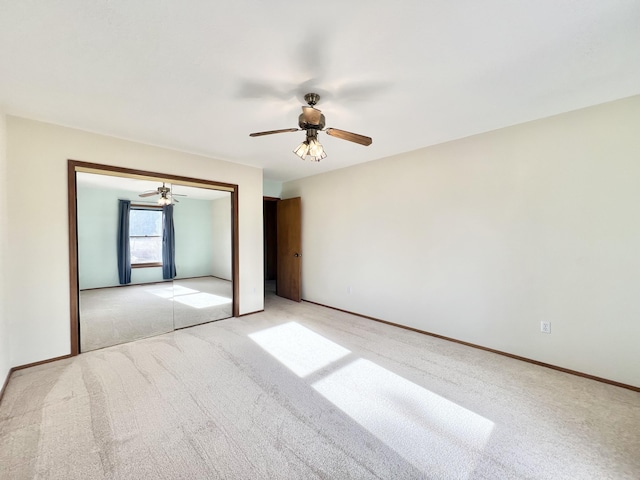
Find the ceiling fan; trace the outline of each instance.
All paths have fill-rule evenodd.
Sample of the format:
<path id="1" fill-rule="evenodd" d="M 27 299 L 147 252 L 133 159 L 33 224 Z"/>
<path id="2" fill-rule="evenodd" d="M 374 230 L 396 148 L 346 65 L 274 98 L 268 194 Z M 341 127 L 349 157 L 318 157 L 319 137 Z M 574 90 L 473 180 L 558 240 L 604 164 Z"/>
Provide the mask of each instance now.
<path id="1" fill-rule="evenodd" d="M 306 139 L 293 152 L 304 160 L 306 156 L 312 161 L 317 162 L 327 157 L 323 147 L 318 141 L 317 137 L 318 131 L 324 131 L 327 135 L 367 146 L 372 143 L 372 139 L 369 137 L 333 128 L 329 128 L 325 129 L 325 116 L 315 106 L 320 99 L 320 95 L 313 93 L 307 93 L 304 98 L 309 106 L 303 106 L 301 115 L 298 120 L 299 128 L 293 128 L 251 133 L 251 137 L 304 130 L 306 131 Z"/>
<path id="2" fill-rule="evenodd" d="M 158 202 L 159 205 L 168 205 L 174 203 L 179 203 L 179 201 L 172 197 L 179 196 L 187 196 L 185 195 L 172 193 L 170 188 L 165 186 L 165 183 L 163 182 L 162 186 L 157 188 L 156 190 L 149 190 L 138 195 L 141 197 L 148 197 L 156 195 L 160 195 Z"/>

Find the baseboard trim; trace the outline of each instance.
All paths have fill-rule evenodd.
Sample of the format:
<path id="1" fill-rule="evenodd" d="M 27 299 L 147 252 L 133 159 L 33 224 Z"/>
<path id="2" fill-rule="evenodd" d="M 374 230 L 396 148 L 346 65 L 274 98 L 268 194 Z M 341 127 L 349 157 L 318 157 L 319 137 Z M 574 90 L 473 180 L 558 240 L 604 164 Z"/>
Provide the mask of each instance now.
<path id="1" fill-rule="evenodd" d="M 228 279 L 227 279 L 213 275 L 209 275 L 206 277 L 209 277 L 224 281 L 231 283 L 233 281 Z M 194 278 L 204 278 L 202 277 L 191 277 Z M 178 280 L 180 280 L 179 278 Z"/>
<path id="2" fill-rule="evenodd" d="M 5 392 L 5 390 L 13 373 L 20 370 L 41 365 L 73 357 L 70 353 L 66 355 L 52 358 L 39 361 L 10 368 L 6 378 L 2 387 L 0 390 L 0 402 L 1 402 Z"/>
<path id="3" fill-rule="evenodd" d="M 635 386 L 581 372 L 550 364 L 494 349 L 449 337 L 425 331 L 411 327 L 349 311 L 335 307 L 303 299 L 306 302 L 363 318 L 422 334 L 474 348 L 497 354 L 521 361 L 548 368 L 565 373 L 585 378 L 607 384 L 637 392 L 640 392 L 640 387 Z"/>
<path id="4" fill-rule="evenodd" d="M 0 390 L 0 404 L 2 401 L 2 399 L 4 395 L 5 390 L 9 382 L 9 380 L 11 376 L 15 369 L 14 368 L 10 368 L 8 372 L 4 382 L 1 389 Z"/>
<path id="5" fill-rule="evenodd" d="M 14 367 L 13 367 L 12 371 L 16 371 L 24 369 L 41 365 L 57 361 L 62 360 L 73 357 L 73 355 L 69 354 L 61 356 L 35 362 Z"/>

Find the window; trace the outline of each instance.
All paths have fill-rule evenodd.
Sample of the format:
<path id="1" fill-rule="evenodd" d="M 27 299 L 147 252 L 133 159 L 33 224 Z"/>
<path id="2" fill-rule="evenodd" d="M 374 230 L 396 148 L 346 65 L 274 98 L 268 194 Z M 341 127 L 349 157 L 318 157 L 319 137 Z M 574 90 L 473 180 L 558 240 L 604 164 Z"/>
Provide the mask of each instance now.
<path id="1" fill-rule="evenodd" d="M 163 212 L 161 207 L 149 206 L 136 206 L 132 205 L 130 210 L 129 227 L 131 266 L 135 268 L 138 267 L 151 267 L 162 266 L 162 228 Z"/>

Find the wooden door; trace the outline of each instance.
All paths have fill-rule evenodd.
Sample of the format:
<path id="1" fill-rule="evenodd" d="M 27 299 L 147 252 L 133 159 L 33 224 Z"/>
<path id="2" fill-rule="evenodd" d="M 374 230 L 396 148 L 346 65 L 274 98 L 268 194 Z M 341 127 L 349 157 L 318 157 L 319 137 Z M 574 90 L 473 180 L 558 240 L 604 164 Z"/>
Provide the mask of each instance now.
<path id="1" fill-rule="evenodd" d="M 301 243 L 301 199 L 298 197 L 277 202 L 277 264 L 276 295 L 299 302 L 301 301 L 301 264 L 302 260 Z"/>

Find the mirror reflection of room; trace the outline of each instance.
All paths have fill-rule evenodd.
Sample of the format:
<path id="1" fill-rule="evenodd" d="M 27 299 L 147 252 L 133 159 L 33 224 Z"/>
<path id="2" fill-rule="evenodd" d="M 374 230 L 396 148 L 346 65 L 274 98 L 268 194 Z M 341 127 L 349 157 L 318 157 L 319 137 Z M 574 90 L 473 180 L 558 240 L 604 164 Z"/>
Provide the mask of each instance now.
<path id="1" fill-rule="evenodd" d="M 93 350 L 232 316 L 231 231 L 231 192 L 144 180 L 81 172 L 77 172 L 77 215 L 80 343 L 81 351 Z"/>
<path id="2" fill-rule="evenodd" d="M 176 275 L 173 282 L 173 297 L 174 329 L 182 328 L 221 319 L 232 317 L 232 245 L 231 192 L 172 184 L 174 195 L 185 195 L 175 198 L 180 202 L 174 205 Z"/>

